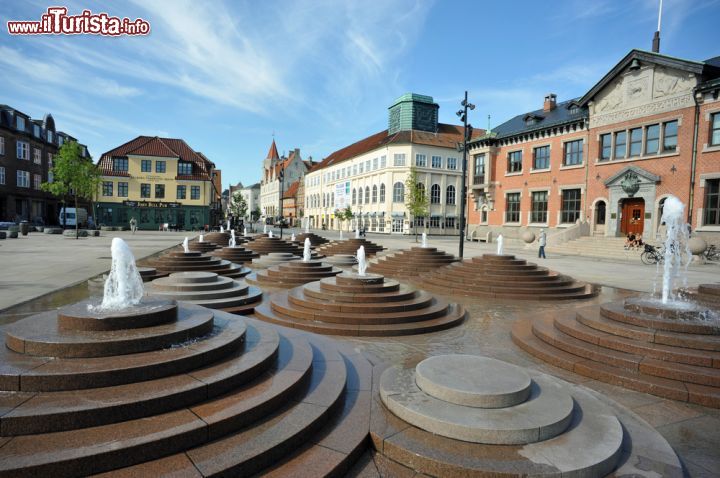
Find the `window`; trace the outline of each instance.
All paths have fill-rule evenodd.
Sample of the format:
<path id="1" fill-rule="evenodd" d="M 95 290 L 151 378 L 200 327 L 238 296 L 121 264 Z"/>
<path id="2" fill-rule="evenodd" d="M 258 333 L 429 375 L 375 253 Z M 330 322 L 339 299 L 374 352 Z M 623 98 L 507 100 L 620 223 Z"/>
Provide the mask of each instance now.
<path id="1" fill-rule="evenodd" d="M 104 181 L 102 185 L 102 195 L 105 196 L 113 196 L 113 182 L 111 181 Z"/>
<path id="2" fill-rule="evenodd" d="M 5 185 L 6 183 L 6 178 L 5 167 L 0 167 L 0 184 Z"/>
<path id="3" fill-rule="evenodd" d="M 510 223 L 516 223 L 520 222 L 520 193 L 508 193 L 506 196 L 506 201 L 505 222 Z"/>
<path id="4" fill-rule="evenodd" d="M 416 154 L 416 158 L 415 165 L 417 167 L 425 167 L 427 166 L 427 162 L 426 155 L 422 154 Z"/>
<path id="5" fill-rule="evenodd" d="M 370 202 L 370 189 L 367 185 L 365 188 L 365 202 L 366 204 Z"/>
<path id="6" fill-rule="evenodd" d="M 394 166 L 405 166 L 405 154 L 394 154 Z"/>
<path id="7" fill-rule="evenodd" d="M 145 183 L 141 183 L 141 198 L 150 198 L 151 196 L 151 191 L 150 184 Z"/>
<path id="8" fill-rule="evenodd" d="M 642 142 L 642 128 L 635 128 L 630 130 L 630 152 L 629 157 L 635 157 L 640 156 L 641 152 Z"/>
<path id="9" fill-rule="evenodd" d="M 62 146 L 65 141 L 64 137 L 62 135 L 58 135 L 57 138 L 57 140 L 58 146 Z"/>
<path id="10" fill-rule="evenodd" d="M 352 192 L 352 205 L 355 205 L 357 200 L 357 193 L 356 189 L 353 189 Z"/>
<path id="11" fill-rule="evenodd" d="M 569 189 L 562 191 L 561 223 L 575 223 L 580 218 L 581 200 L 581 193 L 580 189 Z"/>
<path id="12" fill-rule="evenodd" d="M 440 226 L 440 217 L 438 216 L 431 216 L 428 221 L 428 227 L 431 228 L 439 228 Z"/>
<path id="13" fill-rule="evenodd" d="M 530 223 L 547 223 L 548 199 L 548 191 L 540 191 L 538 192 L 532 192 L 531 199 L 531 214 Z"/>
<path id="14" fill-rule="evenodd" d="M 155 169 L 156 173 L 165 173 L 166 171 L 166 161 L 156 161 L 156 167 Z"/>
<path id="15" fill-rule="evenodd" d="M 663 151 L 671 152 L 676 151 L 677 147 L 678 124 L 677 120 L 663 123 Z"/>
<path id="16" fill-rule="evenodd" d="M 51 130 L 47 130 L 47 142 L 52 143 L 53 141 L 53 132 Z"/>
<path id="17" fill-rule="evenodd" d="M 191 186 L 191 200 L 199 200 L 200 198 L 200 186 Z"/>
<path id="18" fill-rule="evenodd" d="M 364 162 L 360 162 L 362 163 L 359 163 L 359 172 L 361 175 L 364 171 Z"/>
<path id="19" fill-rule="evenodd" d="M 41 186 L 42 178 L 40 174 L 34 174 L 33 177 L 33 188 L 36 190 L 40 190 L 41 188 Z"/>
<path id="20" fill-rule="evenodd" d="M 0 155 L 5 155 L 5 138 L 2 136 L 0 136 Z"/>
<path id="21" fill-rule="evenodd" d="M 565 145 L 564 166 L 578 165 L 582 164 L 583 148 L 583 140 L 576 140 L 574 141 L 566 142 Z"/>
<path id="22" fill-rule="evenodd" d="M 424 228 L 425 224 L 425 217 L 420 216 L 414 218 L 414 225 L 415 227 Z"/>
<path id="23" fill-rule="evenodd" d="M 181 176 L 185 176 L 192 175 L 192 163 L 182 162 L 178 162 L 178 172 L 177 174 Z"/>
<path id="24" fill-rule="evenodd" d="M 452 185 L 451 185 L 446 188 L 446 204 L 449 205 L 455 205 L 456 203 L 456 191 L 454 186 Z"/>
<path id="25" fill-rule="evenodd" d="M 120 197 L 128 197 L 128 182 L 118 182 L 117 192 L 117 196 Z"/>
<path id="26" fill-rule="evenodd" d="M 445 228 L 448 229 L 454 229 L 455 227 L 455 218 L 453 217 L 446 217 L 445 220 Z"/>
<path id="27" fill-rule="evenodd" d="M 128 170 L 128 159 L 126 158 L 113 158 L 113 171 L 120 172 L 127 172 Z"/>
<path id="28" fill-rule="evenodd" d="M 25 120 L 23 117 L 19 116 L 17 116 L 16 119 L 16 124 L 17 130 L 21 131 L 25 131 L 26 126 L 25 125 Z"/>
<path id="29" fill-rule="evenodd" d="M 151 172 L 152 170 L 152 161 L 150 160 L 141 160 L 141 172 Z"/>
<path id="30" fill-rule="evenodd" d="M 36 164 L 42 164 L 42 152 L 39 148 L 34 148 L 33 151 L 33 162 Z"/>
<path id="31" fill-rule="evenodd" d="M 426 194 L 426 192 L 425 187 L 423 183 L 418 182 L 416 185 L 416 187 L 419 198 L 425 198 Z"/>
<path id="32" fill-rule="evenodd" d="M 358 167 L 357 165 L 353 165 L 353 176 L 357 175 L 358 173 Z"/>
<path id="33" fill-rule="evenodd" d="M 381 169 L 386 167 L 386 156 L 381 156 L 380 159 L 380 167 Z"/>
<path id="34" fill-rule="evenodd" d="M 533 169 L 538 170 L 549 169 L 550 165 L 550 146 L 541 146 L 533 149 Z"/>
<path id="35" fill-rule="evenodd" d="M 16 179 L 16 183 L 17 187 L 20 187 L 29 188 L 30 174 L 26 171 L 18 170 L 17 173 Z"/>
<path id="36" fill-rule="evenodd" d="M 705 183 L 704 214 L 703 224 L 706 225 L 720 226 L 720 179 L 707 179 Z"/>
<path id="37" fill-rule="evenodd" d="M 442 157 L 440 156 L 432 156 L 431 159 L 431 167 L 437 169 L 442 168 Z"/>
<path id="38" fill-rule="evenodd" d="M 440 204 L 441 200 L 440 186 L 437 184 L 433 184 L 431 187 L 431 195 L 430 199 L 431 204 Z"/>
<path id="39" fill-rule="evenodd" d="M 447 169 L 450 170 L 457 170 L 457 158 L 453 157 L 448 157 L 447 160 Z"/>
<path id="40" fill-rule="evenodd" d="M 359 189 L 358 187 L 358 204 L 363 204 L 363 190 L 361 186 Z"/>
<path id="41" fill-rule="evenodd" d="M 156 184 L 155 187 L 155 198 L 164 198 L 165 196 L 165 185 L 163 184 Z"/>
<path id="42" fill-rule="evenodd" d="M 372 161 L 372 169 L 374 170 L 378 169 L 378 158 L 374 158 Z"/>
<path id="43" fill-rule="evenodd" d="M 380 203 L 384 203 L 385 201 L 385 186 L 386 185 L 382 184 L 380 186 L 380 194 L 379 201 Z"/>
<path id="44" fill-rule="evenodd" d="M 29 160 L 29 145 L 27 142 L 17 141 L 16 146 L 17 159 L 25 160 Z"/>
<path id="45" fill-rule="evenodd" d="M 711 119 L 710 144 L 710 145 L 715 146 L 720 145 L 720 112 L 711 114 Z"/>
<path id="46" fill-rule="evenodd" d="M 473 184 L 484 184 L 485 180 L 484 181 L 485 175 L 484 177 L 485 167 L 485 154 L 474 155 L 474 169 Z"/>
<path id="47" fill-rule="evenodd" d="M 611 134 L 604 134 L 600 136 L 600 161 L 608 161 L 611 157 L 611 152 L 612 148 L 611 141 Z"/>
<path id="48" fill-rule="evenodd" d="M 369 172 L 371 169 L 371 160 L 366 160 L 365 164 L 365 168 L 366 172 Z"/>
<path id="49" fill-rule="evenodd" d="M 40 127 L 36 124 L 34 124 L 33 127 L 33 135 L 38 138 L 40 138 L 40 132 L 41 134 Z"/>
<path id="50" fill-rule="evenodd" d="M 653 125 L 646 126 L 646 139 L 645 154 L 651 155 L 652 154 L 657 154 L 659 150 L 659 139 L 660 129 L 658 124 Z"/>
<path id="51" fill-rule="evenodd" d="M 627 131 L 623 131 L 615 133 L 615 146 L 614 159 L 622 159 L 626 158 L 627 154 Z"/>
<path id="52" fill-rule="evenodd" d="M 393 187 L 393 202 L 396 203 L 403 203 L 404 201 L 404 186 L 402 182 L 396 182 Z"/>
<path id="53" fill-rule="evenodd" d="M 522 151 L 516 151 L 508 153 L 508 166 L 507 171 L 508 173 L 521 172 L 522 170 Z"/>
<path id="54" fill-rule="evenodd" d="M 377 197 L 378 199 L 377 192 L 378 194 L 377 186 L 378 185 L 373 185 L 372 190 L 372 202 L 373 204 L 377 203 Z"/>

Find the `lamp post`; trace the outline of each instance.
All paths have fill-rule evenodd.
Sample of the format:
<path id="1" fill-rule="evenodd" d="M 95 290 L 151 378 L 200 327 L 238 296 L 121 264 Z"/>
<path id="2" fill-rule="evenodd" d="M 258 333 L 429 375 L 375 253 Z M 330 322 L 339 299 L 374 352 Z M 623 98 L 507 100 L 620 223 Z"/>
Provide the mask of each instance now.
<path id="1" fill-rule="evenodd" d="M 283 219 L 283 205 L 284 183 L 284 167 L 281 167 L 279 174 L 280 186 L 280 206 L 279 215 L 280 239 L 282 239 L 283 233 L 283 229 L 282 225 Z"/>
<path id="2" fill-rule="evenodd" d="M 462 193 L 461 198 L 459 232 L 459 249 L 458 255 L 461 260 L 463 259 L 466 221 L 465 213 L 467 198 L 467 144 L 472 134 L 472 126 L 467 123 L 467 115 L 468 109 L 473 110 L 476 106 L 468 102 L 468 94 L 465 90 L 464 100 L 461 103 L 462 109 L 456 113 L 463 123 L 464 128 L 463 133 L 463 141 L 462 145 L 458 144 L 458 149 L 462 148 L 462 182 L 461 189 Z"/>

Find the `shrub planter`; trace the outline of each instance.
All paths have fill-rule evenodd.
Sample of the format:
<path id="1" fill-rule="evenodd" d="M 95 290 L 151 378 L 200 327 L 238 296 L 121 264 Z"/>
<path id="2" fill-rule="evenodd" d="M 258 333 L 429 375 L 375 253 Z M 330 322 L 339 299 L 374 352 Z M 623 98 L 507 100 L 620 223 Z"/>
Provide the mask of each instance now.
<path id="1" fill-rule="evenodd" d="M 76 237 L 76 231 L 73 229 L 68 229 L 63 232 L 64 236 L 73 238 Z M 77 235 L 79 237 L 88 237 L 88 231 L 84 229 L 79 229 Z"/>
<path id="2" fill-rule="evenodd" d="M 18 232 L 16 231 L 8 231 L 8 237 L 11 238 L 18 238 Z"/>
<path id="3" fill-rule="evenodd" d="M 101 230 L 104 231 L 112 231 L 115 229 L 111 226 L 101 226 Z"/>
<path id="4" fill-rule="evenodd" d="M 45 227 L 43 231 L 46 234 L 62 234 L 63 230 L 61 228 L 53 227 Z"/>

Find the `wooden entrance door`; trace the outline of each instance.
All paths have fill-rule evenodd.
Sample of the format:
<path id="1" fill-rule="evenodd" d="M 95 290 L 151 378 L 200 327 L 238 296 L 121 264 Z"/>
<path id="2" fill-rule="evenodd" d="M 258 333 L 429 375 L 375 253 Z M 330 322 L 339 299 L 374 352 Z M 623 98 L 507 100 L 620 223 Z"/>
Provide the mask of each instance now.
<path id="1" fill-rule="evenodd" d="M 622 210 L 621 232 L 624 234 L 632 233 L 642 235 L 644 230 L 644 215 L 645 205 L 643 199 L 627 199 L 623 201 Z"/>

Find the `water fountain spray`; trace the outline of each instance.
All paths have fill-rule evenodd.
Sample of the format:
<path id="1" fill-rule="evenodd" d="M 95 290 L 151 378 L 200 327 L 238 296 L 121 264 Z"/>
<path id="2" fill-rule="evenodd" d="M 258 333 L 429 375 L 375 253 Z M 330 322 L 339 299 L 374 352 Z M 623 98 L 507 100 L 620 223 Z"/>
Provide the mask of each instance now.
<path id="1" fill-rule="evenodd" d="M 360 230 L 358 227 L 355 231 L 355 239 L 359 239 L 360 237 Z"/>
<path id="2" fill-rule="evenodd" d="M 360 247 L 357 251 L 357 256 L 356 258 L 358 262 L 358 275 L 362 276 L 366 276 L 367 263 L 365 253 L 364 246 L 360 246 Z"/>
<path id="3" fill-rule="evenodd" d="M 220 225 L 220 233 L 224 233 L 225 232 L 224 229 L 223 225 Z"/>
<path id="4" fill-rule="evenodd" d="M 263 234 L 267 234 L 267 224 L 264 224 L 263 227 Z"/>
<path id="5" fill-rule="evenodd" d="M 303 257 L 303 261 L 308 263 L 311 259 L 311 243 L 309 238 L 306 238 L 304 242 Z"/>
<path id="6" fill-rule="evenodd" d="M 305 233 L 308 234 L 309 232 L 309 218 L 305 218 Z"/>
<path id="7" fill-rule="evenodd" d="M 674 298 L 672 293 L 681 267 L 687 268 L 692 258 L 692 254 L 689 249 L 689 230 L 686 223 L 683 221 L 685 206 L 676 196 L 670 196 L 665 199 L 661 221 L 666 224 L 667 230 L 664 248 L 663 280 L 662 295 L 662 303 L 667 303 L 669 299 Z"/>
<path id="8" fill-rule="evenodd" d="M 273 236 L 273 232 L 271 231 L 268 232 L 268 237 L 271 238 L 275 237 Z"/>
<path id="9" fill-rule="evenodd" d="M 184 251 L 186 254 L 190 252 L 189 247 L 189 238 L 187 237 L 185 237 L 183 243 L 182 243 Z"/>
<path id="10" fill-rule="evenodd" d="M 231 237 L 228 244 L 230 248 L 231 247 L 235 247 L 236 245 L 236 240 L 235 231 L 233 228 L 231 231 Z"/>
<path id="11" fill-rule="evenodd" d="M 200 234 L 202 235 L 199 235 L 198 243 L 199 242 L 201 243 L 204 242 L 204 235 Z"/>
<path id="12" fill-rule="evenodd" d="M 248 235 L 247 228 L 248 227 L 244 227 L 243 230 L 243 236 L 247 236 Z"/>
<path id="13" fill-rule="evenodd" d="M 428 247 L 427 240 L 427 235 L 424 231 L 422 234 L 422 241 L 421 245 L 423 248 L 427 248 Z"/>
<path id="14" fill-rule="evenodd" d="M 230 230 L 231 228 L 231 222 L 229 218 L 227 221 L 227 228 L 225 229 Z"/>
<path id="15" fill-rule="evenodd" d="M 143 296 L 144 291 L 142 279 L 137 269 L 134 256 L 126 242 L 119 238 L 113 238 L 111 245 L 111 250 L 112 262 L 111 269 L 104 286 L 104 293 L 103 300 L 99 308 L 102 310 L 115 310 L 124 309 L 139 304 Z"/>
<path id="16" fill-rule="evenodd" d="M 497 255 L 503 255 L 503 249 L 504 239 L 502 234 L 499 234 L 497 240 Z"/>
<path id="17" fill-rule="evenodd" d="M 291 236 L 291 242 L 295 242 L 296 241 L 296 237 L 294 233 L 292 233 Z"/>
<path id="18" fill-rule="evenodd" d="M 339 239 L 342 240 L 343 240 L 343 232 L 344 231 L 340 230 L 340 234 Z"/>

